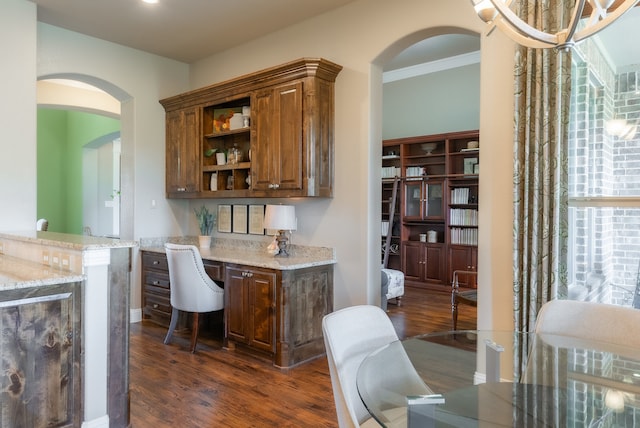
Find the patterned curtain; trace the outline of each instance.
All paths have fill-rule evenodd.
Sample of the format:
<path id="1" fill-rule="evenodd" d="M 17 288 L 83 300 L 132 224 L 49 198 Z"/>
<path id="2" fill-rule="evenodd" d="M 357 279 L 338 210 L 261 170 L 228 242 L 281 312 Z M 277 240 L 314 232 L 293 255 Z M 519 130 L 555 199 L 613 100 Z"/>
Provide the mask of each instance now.
<path id="1" fill-rule="evenodd" d="M 537 314 L 542 304 L 551 299 L 566 297 L 567 290 L 568 176 L 568 157 L 569 113 L 571 85 L 571 52 L 552 49 L 534 49 L 518 47 L 516 54 L 515 83 L 514 202 L 514 306 L 515 328 L 519 331 L 533 331 Z M 516 0 L 516 12 L 532 26 L 553 33 L 566 26 L 566 22 L 570 19 L 575 0 L 566 1 L 544 0 Z"/>

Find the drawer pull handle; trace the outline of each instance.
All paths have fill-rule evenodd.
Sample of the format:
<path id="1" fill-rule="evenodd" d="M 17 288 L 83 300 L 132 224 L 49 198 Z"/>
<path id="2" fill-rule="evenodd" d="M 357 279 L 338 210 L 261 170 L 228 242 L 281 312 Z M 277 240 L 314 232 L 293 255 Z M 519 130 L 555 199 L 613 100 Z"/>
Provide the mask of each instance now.
<path id="1" fill-rule="evenodd" d="M 159 285 L 160 283 L 160 282 L 156 280 L 157 281 L 153 281 L 153 285 Z"/>
<path id="2" fill-rule="evenodd" d="M 159 262 L 161 261 L 155 260 L 153 261 L 153 265 L 158 265 L 161 263 Z"/>
<path id="3" fill-rule="evenodd" d="M 156 309 L 158 308 L 158 304 L 153 304 L 153 308 Z"/>

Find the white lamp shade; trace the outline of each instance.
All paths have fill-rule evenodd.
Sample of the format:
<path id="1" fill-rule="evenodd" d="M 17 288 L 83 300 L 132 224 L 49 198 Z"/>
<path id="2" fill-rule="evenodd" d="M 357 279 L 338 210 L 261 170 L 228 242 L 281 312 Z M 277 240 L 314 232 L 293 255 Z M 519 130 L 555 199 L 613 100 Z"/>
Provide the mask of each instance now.
<path id="1" fill-rule="evenodd" d="M 264 229 L 285 230 L 297 230 L 297 221 L 295 213 L 295 206 L 291 205 L 266 205 L 264 221 Z"/>

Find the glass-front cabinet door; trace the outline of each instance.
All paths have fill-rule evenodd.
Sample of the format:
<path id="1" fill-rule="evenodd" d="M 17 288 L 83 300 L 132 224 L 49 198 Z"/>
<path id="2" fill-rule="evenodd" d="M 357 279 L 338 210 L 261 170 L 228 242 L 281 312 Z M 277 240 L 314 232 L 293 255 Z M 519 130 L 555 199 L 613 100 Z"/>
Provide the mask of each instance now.
<path id="1" fill-rule="evenodd" d="M 405 182 L 404 215 L 405 220 L 428 220 L 443 219 L 444 200 L 443 202 L 443 185 L 442 181 L 432 181 L 416 180 Z"/>

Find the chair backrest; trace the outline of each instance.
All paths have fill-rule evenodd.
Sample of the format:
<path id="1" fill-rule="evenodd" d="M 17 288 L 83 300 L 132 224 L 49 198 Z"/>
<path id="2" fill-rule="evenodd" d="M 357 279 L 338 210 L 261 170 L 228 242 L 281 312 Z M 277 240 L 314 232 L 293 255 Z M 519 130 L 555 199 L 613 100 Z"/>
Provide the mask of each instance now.
<path id="1" fill-rule="evenodd" d="M 366 356 L 375 350 L 398 339 L 392 323 L 384 311 L 377 306 L 365 305 L 360 305 L 342 309 L 326 315 L 323 319 L 322 325 L 327 356 L 337 414 L 339 427 L 357 427 L 368 418 L 368 412 L 360 400 L 356 385 L 356 377 L 359 366 Z"/>
<path id="2" fill-rule="evenodd" d="M 593 340 L 614 345 L 621 345 L 635 347 L 640 353 L 640 310 L 633 308 L 601 303 L 569 300 L 553 300 L 544 304 L 538 314 L 535 329 L 536 333 L 548 335 L 559 335 L 572 338 Z"/>
<path id="3" fill-rule="evenodd" d="M 170 282 L 170 295 L 171 305 L 177 309 L 190 312 L 209 312 L 224 309 L 224 289 L 209 277 L 206 272 L 199 251 L 195 246 L 166 243 L 165 247 L 168 263 Z"/>
<path id="4" fill-rule="evenodd" d="M 48 229 L 48 220 L 44 218 L 40 218 L 42 219 L 38 219 L 36 225 L 36 230 L 39 231 L 47 231 Z"/>

